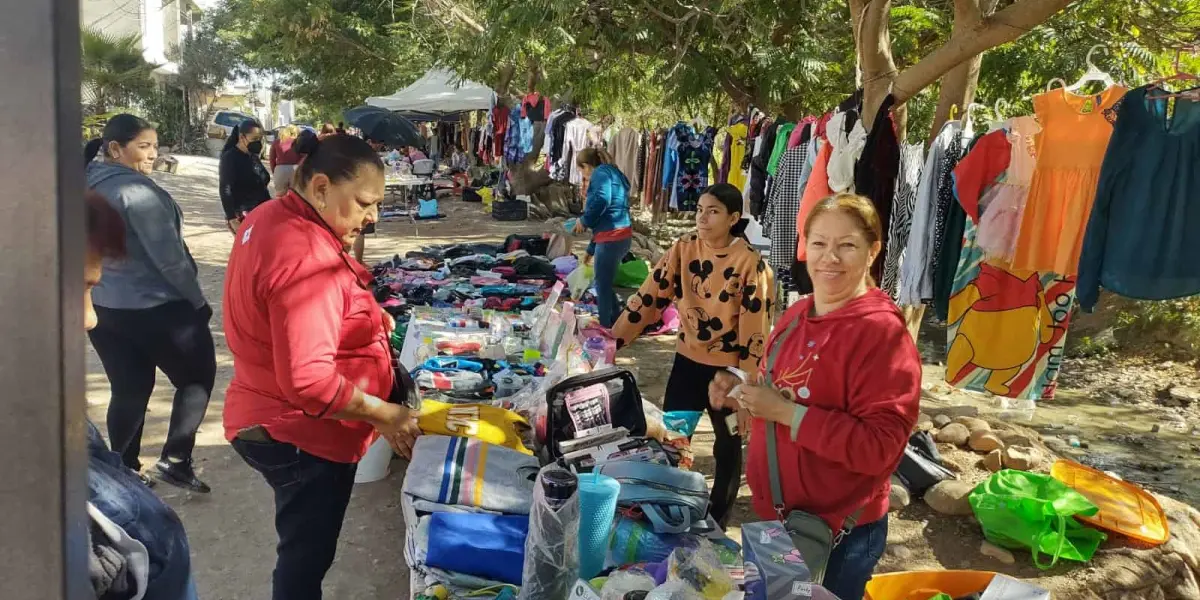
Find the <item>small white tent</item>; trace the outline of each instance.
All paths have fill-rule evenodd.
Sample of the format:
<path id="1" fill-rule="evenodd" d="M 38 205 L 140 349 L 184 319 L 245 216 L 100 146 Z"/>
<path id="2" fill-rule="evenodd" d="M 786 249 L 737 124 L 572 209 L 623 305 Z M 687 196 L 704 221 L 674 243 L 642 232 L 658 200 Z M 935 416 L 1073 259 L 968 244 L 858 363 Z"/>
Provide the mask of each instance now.
<path id="1" fill-rule="evenodd" d="M 446 116 L 472 110 L 487 110 L 494 106 L 496 99 L 496 94 L 491 88 L 485 85 L 465 80 L 455 84 L 458 77 L 453 71 L 439 69 L 433 69 L 409 86 L 389 96 L 370 97 L 365 100 L 366 104 L 383 108 L 403 114 L 408 113 L 426 115 Z"/>

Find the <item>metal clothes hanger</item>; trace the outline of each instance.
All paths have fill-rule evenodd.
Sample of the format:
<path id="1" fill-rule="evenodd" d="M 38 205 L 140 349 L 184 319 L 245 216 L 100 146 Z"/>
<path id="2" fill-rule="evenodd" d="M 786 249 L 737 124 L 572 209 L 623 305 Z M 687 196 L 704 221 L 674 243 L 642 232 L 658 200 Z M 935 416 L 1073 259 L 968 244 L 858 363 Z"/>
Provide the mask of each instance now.
<path id="1" fill-rule="evenodd" d="M 1098 44 L 1091 47 L 1088 52 L 1085 60 L 1088 68 L 1078 81 L 1069 86 L 1060 78 L 1054 78 L 1047 85 L 1046 92 L 1052 91 L 1055 82 L 1058 82 L 1066 92 L 1074 93 L 1083 88 L 1086 83 L 1093 81 L 1098 81 L 1104 84 L 1105 88 L 1112 87 L 1116 83 L 1114 78 L 1108 73 L 1100 69 L 1093 63 L 1092 59 L 1093 53 L 1099 50 L 1105 50 L 1107 53 L 1107 47 L 1102 44 Z"/>
<path id="2" fill-rule="evenodd" d="M 985 110 L 990 110 L 987 106 L 979 103 L 971 102 L 968 105 L 963 115 L 963 129 L 964 137 L 971 138 L 974 136 L 974 132 L 973 125 L 970 118 L 972 109 L 977 108 Z"/>

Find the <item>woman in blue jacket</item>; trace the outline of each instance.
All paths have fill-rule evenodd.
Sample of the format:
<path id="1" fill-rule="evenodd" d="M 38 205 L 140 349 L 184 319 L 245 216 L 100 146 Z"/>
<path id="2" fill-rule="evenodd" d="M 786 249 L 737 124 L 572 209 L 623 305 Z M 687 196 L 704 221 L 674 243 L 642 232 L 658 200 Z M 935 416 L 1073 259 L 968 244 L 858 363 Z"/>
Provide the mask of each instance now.
<path id="1" fill-rule="evenodd" d="M 581 234 L 586 229 L 592 230 L 592 239 L 587 252 L 589 258 L 594 257 L 595 283 L 600 322 L 603 327 L 612 328 L 621 311 L 621 304 L 614 291 L 614 283 L 618 268 L 631 247 L 632 231 L 628 200 L 630 185 L 628 179 L 613 163 L 613 159 L 605 150 L 597 148 L 586 148 L 578 154 L 577 163 L 588 182 L 584 213 L 575 224 L 574 233 Z"/>

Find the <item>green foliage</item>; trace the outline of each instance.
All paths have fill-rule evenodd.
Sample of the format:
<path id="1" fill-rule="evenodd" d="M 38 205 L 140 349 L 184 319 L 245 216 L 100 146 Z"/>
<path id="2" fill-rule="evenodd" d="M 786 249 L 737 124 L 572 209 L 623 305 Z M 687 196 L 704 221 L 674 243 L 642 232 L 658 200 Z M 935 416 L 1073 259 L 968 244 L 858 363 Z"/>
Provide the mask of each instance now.
<path id="1" fill-rule="evenodd" d="M 705 115 L 711 122 L 721 121 L 731 107 L 751 104 L 773 113 L 814 114 L 823 112 L 855 90 L 855 47 L 848 3 L 844 0 L 713 0 L 669 2 L 614 0 L 389 0 L 369 3 L 350 0 L 228 0 L 215 17 L 222 40 L 234 44 L 247 67 L 276 74 L 287 95 L 306 104 L 314 115 L 332 116 L 372 95 L 390 93 L 416 79 L 433 63 L 452 68 L 465 78 L 498 86 L 510 74 L 503 94 L 523 94 L 530 72 L 540 75 L 539 91 L 570 98 L 594 111 L 618 114 L 631 123 L 663 124 L 683 115 Z M 1043 89 L 1053 76 L 1073 80 L 1084 68 L 1083 56 L 1097 40 L 1109 44 L 1112 52 L 1097 61 L 1128 82 L 1143 82 L 1149 72 L 1162 72 L 1175 54 L 1167 48 L 1200 32 L 1200 0 L 1077 0 L 1071 7 L 1017 41 L 986 53 L 979 88 L 979 99 L 990 104 L 999 97 L 1017 103 L 1012 112 L 1029 112 L 1022 100 Z M 943 0 L 894 0 L 890 18 L 891 48 L 899 70 L 915 64 L 950 38 L 954 4 Z M 933 117 L 937 90 L 931 87 L 908 101 L 910 131 L 926 132 Z"/>
<path id="2" fill-rule="evenodd" d="M 156 66 L 146 62 L 142 56 L 140 37 L 136 35 L 124 36 L 114 36 L 86 28 L 81 31 L 82 70 L 81 75 L 83 103 L 86 114 L 106 113 L 113 106 L 128 105 L 137 98 L 153 89 L 154 85 L 150 75 Z"/>
<path id="3" fill-rule="evenodd" d="M 1119 331 L 1118 337 L 1126 344 L 1137 345 L 1149 342 L 1167 343 L 1178 350 L 1182 350 L 1193 356 L 1200 347 L 1200 298 L 1193 298 L 1165 301 L 1131 301 L 1116 312 L 1115 325 Z"/>
<path id="4" fill-rule="evenodd" d="M 391 93 L 413 81 L 430 66 L 429 47 L 420 43 L 427 35 L 414 29 L 407 20 L 413 15 L 412 7 L 393 2 L 359 2 L 352 0 L 226 0 L 221 11 L 213 17 L 223 39 L 235 45 L 238 55 L 249 68 L 275 74 L 285 96 L 307 103 L 321 113 L 336 113 L 361 103 L 366 96 Z"/>
<path id="5" fill-rule="evenodd" d="M 156 89 L 149 93 L 142 96 L 140 103 L 142 116 L 155 125 L 158 134 L 159 144 L 174 147 L 184 142 L 192 123 L 188 113 L 188 107 L 180 90 L 168 87 Z"/>
<path id="6" fill-rule="evenodd" d="M 1200 0 L 1147 0 L 1136 2 L 1109 2 L 1102 0 L 1083 0 L 1072 5 L 1029 33 L 1013 42 L 989 51 L 984 55 L 979 88 L 979 100 L 990 105 L 1002 98 L 1012 103 L 1008 115 L 1032 113 L 1031 96 L 1044 92 L 1051 79 L 1060 78 L 1070 84 L 1077 80 L 1087 68 L 1085 59 L 1090 49 L 1099 44 L 1105 48 L 1093 55 L 1093 63 L 1127 86 L 1140 85 L 1163 74 L 1174 73 L 1175 48 L 1200 39 Z M 1184 65 L 1195 72 L 1200 62 L 1185 56 Z M 1084 91 L 1097 90 L 1093 84 Z"/>

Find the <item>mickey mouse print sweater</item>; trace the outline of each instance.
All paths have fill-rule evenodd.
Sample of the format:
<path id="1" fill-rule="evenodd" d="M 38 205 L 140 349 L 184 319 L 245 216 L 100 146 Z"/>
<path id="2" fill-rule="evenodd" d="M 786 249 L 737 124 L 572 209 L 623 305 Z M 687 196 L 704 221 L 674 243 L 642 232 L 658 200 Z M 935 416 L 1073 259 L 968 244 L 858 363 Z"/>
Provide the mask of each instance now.
<path id="1" fill-rule="evenodd" d="M 695 234 L 689 234 L 678 240 L 663 257 L 635 295 L 627 299 L 625 308 L 612 331 L 619 348 L 628 345 L 645 332 L 656 327 L 665 309 L 674 303 L 681 322 L 677 352 L 698 363 L 718 367 L 738 367 L 749 373 L 756 372 L 764 354 L 765 336 L 770 330 L 770 319 L 775 295 L 773 273 L 760 254 L 740 238 L 723 249 L 712 249 Z"/>

